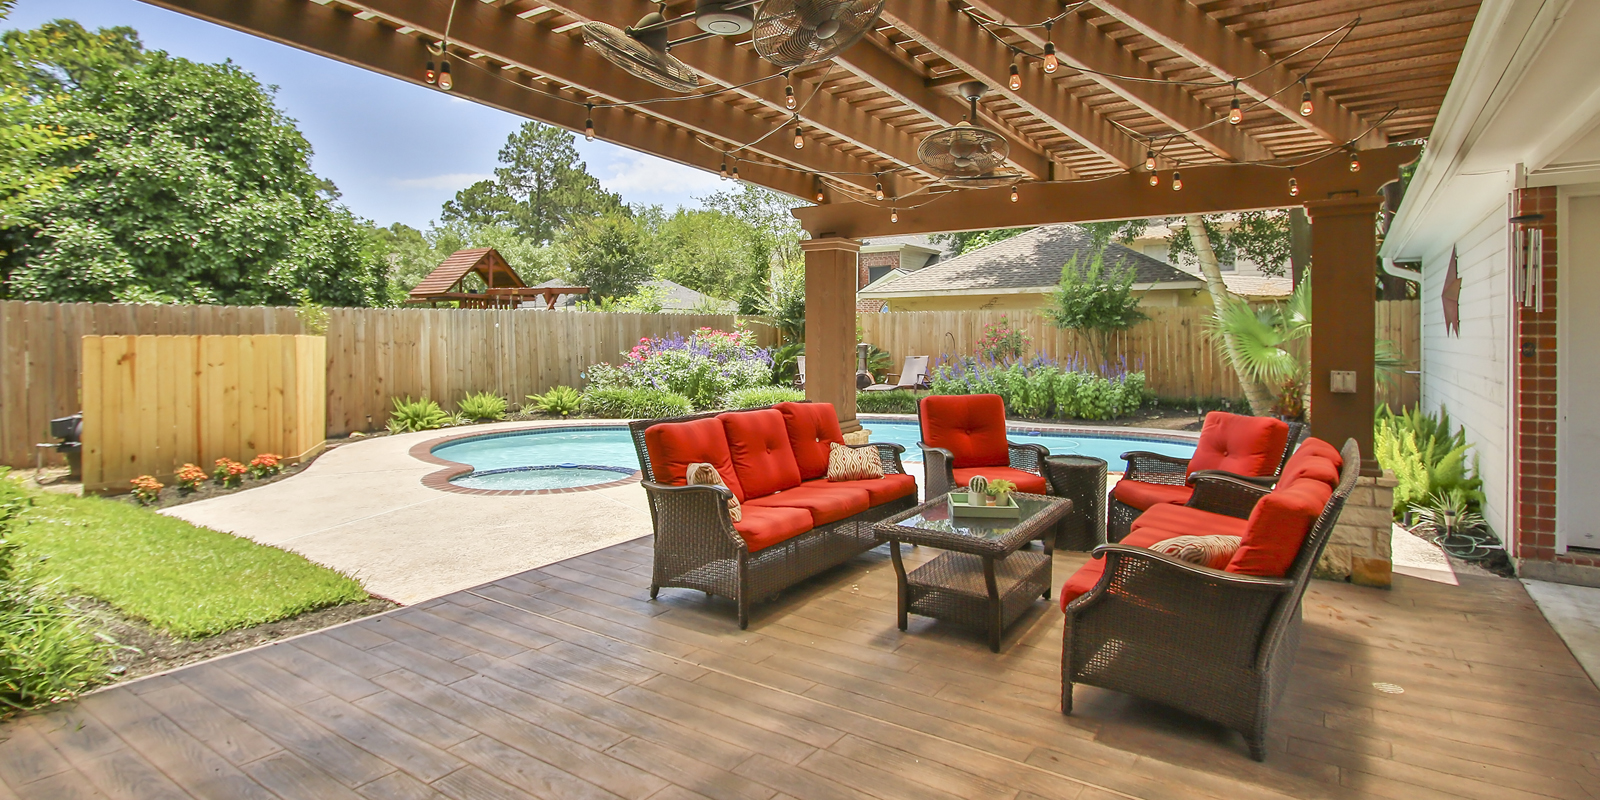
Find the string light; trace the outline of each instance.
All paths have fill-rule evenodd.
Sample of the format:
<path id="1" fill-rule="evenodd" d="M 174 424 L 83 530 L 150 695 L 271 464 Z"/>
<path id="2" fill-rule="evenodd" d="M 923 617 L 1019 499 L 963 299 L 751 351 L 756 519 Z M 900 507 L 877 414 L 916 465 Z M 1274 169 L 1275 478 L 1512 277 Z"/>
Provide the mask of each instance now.
<path id="1" fill-rule="evenodd" d="M 1235 94 L 1231 101 L 1228 119 L 1230 124 L 1237 125 L 1241 123 L 1243 119 L 1243 114 L 1240 102 L 1237 96 L 1237 81 L 1234 80 L 1233 87 Z"/>
<path id="2" fill-rule="evenodd" d="M 885 191 L 880 179 L 876 184 L 875 191 L 875 196 L 876 200 L 881 201 L 885 199 Z"/>
<path id="3" fill-rule="evenodd" d="M 437 73 L 434 62 L 431 60 L 427 62 L 424 73 L 424 79 L 426 83 L 431 85 L 436 83 L 437 79 Z"/>
<path id="4" fill-rule="evenodd" d="M 740 179 L 739 169 L 737 165 L 735 165 L 732 170 L 731 176 L 732 180 L 739 181 Z"/>
<path id="5" fill-rule="evenodd" d="M 1292 196 L 1298 196 L 1300 192 L 1297 179 L 1291 176 L 1288 181 L 1289 194 Z"/>
<path id="6" fill-rule="evenodd" d="M 891 223 L 897 223 L 899 218 L 897 209 L 891 210 L 891 215 L 890 219 Z"/>
<path id="7" fill-rule="evenodd" d="M 1355 150 L 1350 151 L 1349 166 L 1349 171 L 1353 173 L 1360 171 L 1361 167 L 1358 154 Z"/>
<path id="8" fill-rule="evenodd" d="M 820 177 L 816 177 L 816 191 L 815 195 L 816 201 L 818 204 L 825 202 L 826 197 L 824 192 L 823 183 Z"/>
<path id="9" fill-rule="evenodd" d="M 797 102 L 794 90 L 792 84 L 785 86 L 785 105 L 787 109 L 793 110 L 797 107 Z"/>
<path id="10" fill-rule="evenodd" d="M 720 180 L 728 180 L 730 176 L 727 162 L 725 160 L 721 163 L 720 172 Z"/>
<path id="11" fill-rule="evenodd" d="M 1020 201 L 1019 189 L 1014 185 L 1012 186 L 1010 196 L 1010 200 L 1012 203 L 1016 203 Z"/>
<path id="12" fill-rule="evenodd" d="M 1152 172 L 1149 177 L 1149 185 L 1153 187 L 1158 186 L 1160 181 L 1158 173 Z"/>
<path id="13" fill-rule="evenodd" d="M 1314 110 L 1312 101 L 1312 97 L 1306 84 L 1306 80 L 1303 76 L 1300 80 L 1303 89 L 1301 102 L 1299 112 L 1302 116 L 1310 116 Z"/>
<path id="14" fill-rule="evenodd" d="M 1156 155 L 1153 150 L 1147 150 L 1147 157 L 1144 164 L 1147 171 L 1154 172 L 1157 166 Z"/>
<path id="15" fill-rule="evenodd" d="M 1043 70 L 1048 74 L 1053 74 L 1059 69 L 1059 63 L 1054 44 L 1051 39 L 1052 27 L 1053 22 L 1045 22 L 1045 26 L 1047 40 L 1044 45 L 1044 49 Z"/>
<path id="16" fill-rule="evenodd" d="M 437 84 L 439 88 L 445 91 L 450 91 L 453 87 L 453 80 L 448 61 L 442 61 L 439 72 L 437 76 Z"/>
<path id="17" fill-rule="evenodd" d="M 1022 86 L 1022 81 L 1019 68 L 1016 63 L 1012 63 L 1009 69 L 1009 88 L 1014 91 L 1020 90 Z"/>
<path id="18" fill-rule="evenodd" d="M 596 139 L 594 122 L 592 116 L 593 104 L 586 104 L 587 116 L 585 123 L 585 137 L 587 141 L 592 142 Z"/>
<path id="19" fill-rule="evenodd" d="M 802 127 L 798 123 L 795 128 L 794 147 L 796 149 L 803 149 L 805 145 L 805 141 Z"/>
<path id="20" fill-rule="evenodd" d="M 1173 191 L 1181 191 L 1183 186 L 1180 172 L 1175 171 L 1173 175 L 1172 186 Z"/>

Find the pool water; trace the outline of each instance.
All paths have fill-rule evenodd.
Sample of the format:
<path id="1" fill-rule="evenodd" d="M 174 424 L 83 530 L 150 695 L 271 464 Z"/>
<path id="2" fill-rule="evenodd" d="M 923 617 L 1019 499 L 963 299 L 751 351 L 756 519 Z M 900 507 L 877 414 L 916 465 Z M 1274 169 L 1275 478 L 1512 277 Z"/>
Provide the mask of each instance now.
<path id="1" fill-rule="evenodd" d="M 620 425 L 570 428 L 554 428 L 468 438 L 441 445 L 431 451 L 437 457 L 471 466 L 474 471 L 451 480 L 453 484 L 467 488 L 502 490 L 537 490 L 579 487 L 614 481 L 637 470 L 639 466 L 627 427 Z M 1016 443 L 1038 443 L 1048 448 L 1051 454 L 1089 455 L 1106 460 L 1114 472 L 1121 467 L 1120 454 L 1130 450 L 1143 450 L 1185 458 L 1193 456 L 1193 442 L 1099 434 L 1062 434 L 1013 424 L 1009 438 Z M 916 444 L 921 434 L 917 423 L 866 418 L 861 421 L 872 432 L 871 441 L 899 443 L 907 448 L 902 457 L 904 461 L 921 462 L 922 454 Z"/>

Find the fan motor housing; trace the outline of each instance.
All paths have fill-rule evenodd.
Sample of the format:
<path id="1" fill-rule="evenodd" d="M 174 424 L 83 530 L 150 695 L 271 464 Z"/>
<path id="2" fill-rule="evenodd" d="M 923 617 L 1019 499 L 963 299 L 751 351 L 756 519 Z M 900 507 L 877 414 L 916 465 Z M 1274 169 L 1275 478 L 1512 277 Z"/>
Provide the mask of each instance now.
<path id="1" fill-rule="evenodd" d="M 698 28 L 708 33 L 723 36 L 739 35 L 750 32 L 754 26 L 754 14 L 751 6 L 747 5 L 732 9 L 727 7 L 736 4 L 737 0 L 699 0 L 696 7 L 695 21 Z"/>

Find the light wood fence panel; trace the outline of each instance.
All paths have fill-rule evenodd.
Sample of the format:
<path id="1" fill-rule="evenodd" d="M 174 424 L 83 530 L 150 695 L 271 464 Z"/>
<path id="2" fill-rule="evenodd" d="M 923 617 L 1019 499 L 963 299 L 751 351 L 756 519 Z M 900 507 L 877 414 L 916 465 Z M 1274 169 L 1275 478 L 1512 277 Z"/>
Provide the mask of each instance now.
<path id="1" fill-rule="evenodd" d="M 81 338 L 84 488 L 89 492 L 126 491 L 131 478 L 149 474 L 167 483 L 184 463 L 194 463 L 209 471 L 219 457 L 246 462 L 260 453 L 276 453 L 292 461 L 317 453 L 325 440 L 326 344 L 322 337 L 265 334 L 242 336 L 203 335 L 85 336 Z"/>

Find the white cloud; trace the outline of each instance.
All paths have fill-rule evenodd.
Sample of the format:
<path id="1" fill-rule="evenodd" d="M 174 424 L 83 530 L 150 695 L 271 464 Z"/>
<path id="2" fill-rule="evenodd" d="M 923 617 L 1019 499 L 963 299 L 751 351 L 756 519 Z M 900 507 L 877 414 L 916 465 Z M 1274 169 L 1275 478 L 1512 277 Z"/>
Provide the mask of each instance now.
<path id="1" fill-rule="evenodd" d="M 491 179 L 495 176 L 488 174 L 462 173 L 450 173 L 427 177 L 415 178 L 396 178 L 389 181 L 392 186 L 403 189 L 414 189 L 458 191 L 480 181 Z"/>
<path id="2" fill-rule="evenodd" d="M 642 153 L 629 153 L 607 165 L 611 175 L 599 178 L 603 187 L 624 196 L 624 200 L 639 199 L 657 202 L 670 198 L 687 202 L 692 195 L 715 192 L 721 179 L 715 174 L 692 168 Z"/>

